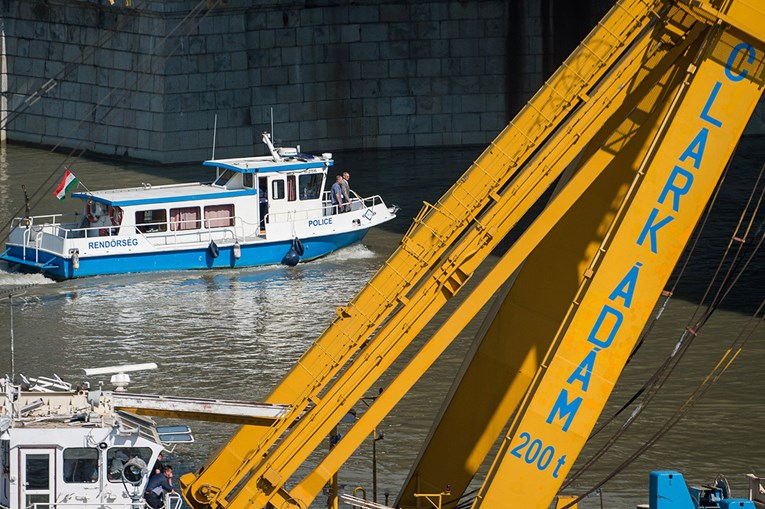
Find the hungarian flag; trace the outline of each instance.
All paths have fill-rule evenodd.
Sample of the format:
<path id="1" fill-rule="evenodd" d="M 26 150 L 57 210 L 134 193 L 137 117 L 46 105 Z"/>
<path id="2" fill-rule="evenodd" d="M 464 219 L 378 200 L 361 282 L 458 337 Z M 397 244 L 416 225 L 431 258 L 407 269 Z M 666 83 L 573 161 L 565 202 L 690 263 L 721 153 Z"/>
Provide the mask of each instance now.
<path id="1" fill-rule="evenodd" d="M 73 173 L 66 169 L 63 179 L 54 192 L 54 195 L 60 200 L 65 199 L 67 193 L 78 183 L 78 179 Z"/>

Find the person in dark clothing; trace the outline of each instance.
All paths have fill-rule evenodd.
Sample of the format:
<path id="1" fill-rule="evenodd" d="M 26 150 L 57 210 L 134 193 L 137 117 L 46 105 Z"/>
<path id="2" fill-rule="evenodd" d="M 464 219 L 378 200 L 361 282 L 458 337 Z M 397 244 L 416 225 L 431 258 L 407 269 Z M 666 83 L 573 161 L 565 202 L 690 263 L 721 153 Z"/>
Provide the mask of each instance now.
<path id="1" fill-rule="evenodd" d="M 164 465 L 162 472 L 153 472 L 150 477 L 146 487 L 144 497 L 148 505 L 154 509 L 161 509 L 164 505 L 165 493 L 176 493 L 172 485 L 173 472 L 171 465 Z"/>
<path id="2" fill-rule="evenodd" d="M 343 212 L 344 208 L 344 201 L 343 196 L 342 185 L 343 179 L 342 175 L 336 175 L 336 181 L 331 187 L 331 201 L 334 210 L 333 213 Z"/>
<path id="3" fill-rule="evenodd" d="M 164 470 L 164 466 L 162 462 L 163 458 L 163 454 L 160 452 L 154 465 L 152 474 L 153 473 L 163 473 Z"/>
<path id="4" fill-rule="evenodd" d="M 348 213 L 351 209 L 351 200 L 349 184 L 349 172 L 345 171 L 342 175 L 343 180 L 341 184 L 343 196 L 344 204 L 343 210 Z"/>

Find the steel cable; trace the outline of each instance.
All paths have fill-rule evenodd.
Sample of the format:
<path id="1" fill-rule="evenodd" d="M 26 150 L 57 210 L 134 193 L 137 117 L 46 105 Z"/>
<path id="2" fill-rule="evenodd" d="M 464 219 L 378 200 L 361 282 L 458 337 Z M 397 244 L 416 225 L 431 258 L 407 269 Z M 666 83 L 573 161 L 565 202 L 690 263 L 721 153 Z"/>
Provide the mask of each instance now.
<path id="1" fill-rule="evenodd" d="M 683 355 L 690 346 L 699 331 L 729 294 L 757 253 L 765 237 L 762 222 L 758 229 L 759 240 L 742 263 L 742 258 L 749 245 L 745 242 L 757 215 L 765 193 L 765 189 L 760 190 L 756 205 L 751 212 L 749 210 L 765 170 L 765 165 L 763 165 L 745 207 L 740 216 L 736 231 L 740 230 L 745 217 L 750 214 L 743 236 L 733 235 L 709 284 L 702 300 L 708 297 L 723 266 L 733 243 L 737 241 L 738 247 L 732 261 L 713 298 L 700 318 L 696 319 L 701 306 L 700 302 L 689 321 L 694 326 L 688 325 L 671 354 L 643 387 L 637 393 L 645 395 L 642 401 L 620 428 L 586 463 L 567 479 L 561 489 L 568 487 L 585 471 L 610 448 L 634 421 L 667 380 Z M 654 440 L 639 449 L 643 452 L 674 425 L 675 421 Z M 616 474 L 612 475 L 592 489 L 587 491 L 586 495 L 595 491 Z M 760 305 L 752 319 L 761 311 L 764 304 Z M 693 395 L 686 404 L 693 405 Z M 625 462 L 624 466 L 629 464 L 634 458 Z M 702 384 L 707 384 L 709 375 Z M 713 381 L 720 379 L 718 374 Z M 630 402 L 637 399 L 634 395 Z M 624 410 L 626 404 L 617 414 Z"/>
<path id="2" fill-rule="evenodd" d="M 594 486 L 582 494 L 578 495 L 576 499 L 562 509 L 570 507 L 600 488 L 617 475 L 650 448 L 688 414 L 695 404 L 719 379 L 722 375 L 733 363 L 758 327 L 765 319 L 765 314 L 758 318 L 765 306 L 765 300 L 763 300 L 758 307 L 756 312 L 751 316 L 747 324 L 752 329 L 745 333 L 744 328 L 742 330 L 714 367 L 686 400 L 670 418 L 643 444 L 625 460 Z"/>
<path id="3" fill-rule="evenodd" d="M 45 194 L 53 189 L 55 182 L 54 177 L 60 174 L 61 170 L 77 162 L 87 150 L 81 146 L 87 140 L 83 139 L 71 149 L 63 161 L 51 171 L 47 178 L 33 191 L 31 196 L 34 200 L 31 206 L 32 209 L 42 200 Z M 173 28 L 170 32 L 163 37 L 154 53 L 143 58 L 150 60 L 148 66 L 144 66 L 144 70 L 153 71 L 156 64 L 163 63 L 181 47 L 182 41 L 177 42 L 166 55 L 154 61 L 157 53 L 165 49 L 167 42 L 172 35 L 191 18 L 195 17 L 203 10 L 208 0 L 200 0 L 190 12 L 179 22 Z M 105 97 L 91 107 L 87 113 L 49 152 L 56 152 L 65 138 L 70 134 L 77 130 L 92 113 L 109 99 L 113 97 L 117 91 L 116 87 L 112 87 Z M 216 0 L 211 7 L 188 28 L 180 37 L 186 36 L 195 30 L 198 26 L 222 0 Z M 14 219 L 27 205 L 26 204 L 17 208 L 10 218 L 0 226 L 0 231 L 8 230 Z M 131 88 L 137 84 L 137 75 L 140 69 L 134 69 L 125 75 L 123 83 L 127 82 L 128 78 L 133 77 L 133 81 L 130 85 Z M 114 111 L 112 107 L 103 118 L 105 122 Z M 122 97 L 129 93 L 127 89 L 123 88 Z M 9 230 L 3 237 L 3 241 L 8 240 Z M 75 68 L 85 63 L 81 61 Z M 114 102 L 119 103 L 121 98 Z"/>
<path id="4" fill-rule="evenodd" d="M 763 165 L 744 208 L 741 213 L 735 231 L 701 300 L 671 354 L 640 389 L 609 419 L 598 427 L 590 436 L 590 439 L 603 429 L 642 395 L 642 400 L 629 417 L 606 443 L 565 481 L 562 488 L 566 488 L 603 456 L 618 439 L 637 418 L 660 389 L 669 377 L 677 364 L 692 343 L 701 328 L 733 286 L 738 279 L 737 276 L 721 296 L 722 290 L 730 280 L 732 272 L 738 264 L 746 238 L 762 202 L 764 189 L 760 190 L 754 211 L 749 212 L 765 171 L 765 165 Z M 715 285 L 731 249 L 734 239 L 739 239 L 738 247 L 728 270 L 719 285 L 713 301 L 708 304 L 707 309 L 694 324 L 701 305 Z M 743 235 L 738 235 L 743 221 L 749 214 L 749 220 Z M 712 207 L 707 209 L 703 225 L 707 220 Z M 698 230 L 694 244 L 694 249 L 702 230 Z M 681 272 L 685 270 L 690 256 L 687 256 Z M 714 196 L 716 200 L 721 186 L 719 184 Z M 730 162 L 724 173 L 727 174 Z"/>

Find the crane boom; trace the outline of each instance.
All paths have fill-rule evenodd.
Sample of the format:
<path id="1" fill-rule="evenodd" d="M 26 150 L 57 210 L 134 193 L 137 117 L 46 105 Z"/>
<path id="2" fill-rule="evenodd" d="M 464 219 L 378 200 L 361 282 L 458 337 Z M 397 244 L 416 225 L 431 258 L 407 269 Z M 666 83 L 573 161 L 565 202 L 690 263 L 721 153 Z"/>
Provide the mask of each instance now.
<path id="1" fill-rule="evenodd" d="M 488 325 L 452 394 L 454 403 L 485 383 L 493 388 L 478 405 L 486 418 L 465 434 L 457 410 L 445 409 L 403 491 L 400 505 L 412 506 L 419 487 L 451 483 L 458 498 L 512 414 L 516 413 L 474 506 L 505 507 L 516 493 L 534 491 L 531 507 L 547 507 L 599 415 L 635 341 L 697 221 L 762 91 L 765 18 L 760 0 L 729 0 L 719 3 L 647 0 L 619 1 L 563 65 L 449 191 L 434 205 L 426 204 L 392 256 L 347 307 L 339 308 L 334 320 L 265 401 L 281 407 L 282 415 L 267 425 L 246 425 L 200 469 L 181 478 L 183 494 L 192 507 L 307 507 L 333 473 L 474 316 L 515 273 L 519 275 L 496 309 L 494 324 Z M 441 308 L 463 288 L 490 253 L 529 212 L 534 203 L 562 176 L 556 195 L 467 298 L 416 354 L 340 443 L 311 472 L 288 491 L 285 485 L 345 414 L 410 345 Z M 547 290 L 539 291 L 537 282 L 560 248 L 581 247 L 564 255 L 559 278 L 546 279 Z M 549 308 L 539 299 L 531 315 L 519 311 L 519 302 L 536 294 L 556 298 Z M 452 437 L 462 453 L 442 459 L 437 444 Z M 491 376 L 496 361 L 516 368 L 504 377 Z"/>
<path id="2" fill-rule="evenodd" d="M 294 411 L 275 427 L 245 426 L 205 465 L 195 473 L 180 477 L 181 485 L 189 503 L 196 506 L 214 505 L 215 501 L 226 497 L 262 458 L 340 369 L 362 346 L 394 310 L 401 316 L 424 298 L 426 312 L 431 316 L 441 307 L 432 297 L 451 298 L 467 280 L 469 273 L 457 264 L 467 260 L 481 262 L 502 237 L 487 222 L 478 220 L 483 209 L 496 210 L 498 199 L 513 200 L 511 212 L 502 211 L 505 234 L 565 168 L 564 161 L 555 159 L 563 150 L 571 160 L 577 151 L 568 142 L 559 144 L 557 153 L 548 152 L 535 166 L 527 167 L 525 163 L 565 120 L 570 112 L 580 106 L 589 111 L 608 106 L 587 104 L 587 92 L 609 69 L 621 55 L 619 48 L 635 39 L 643 25 L 649 22 L 653 4 L 638 0 L 625 0 L 623 8 L 614 10 L 614 15 L 590 36 L 579 53 L 568 60 L 461 178 L 434 206 L 426 204 L 397 249 L 373 278 L 345 308 L 338 309 L 336 318 L 267 398 L 266 403 L 291 405 Z M 587 118 L 571 125 L 570 130 L 588 122 Z"/>

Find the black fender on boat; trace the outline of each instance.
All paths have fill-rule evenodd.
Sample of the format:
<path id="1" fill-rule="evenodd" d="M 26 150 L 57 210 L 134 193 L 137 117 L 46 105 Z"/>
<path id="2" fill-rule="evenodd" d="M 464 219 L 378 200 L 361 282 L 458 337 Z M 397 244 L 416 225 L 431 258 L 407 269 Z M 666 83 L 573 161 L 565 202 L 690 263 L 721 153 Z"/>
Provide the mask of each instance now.
<path id="1" fill-rule="evenodd" d="M 219 255 L 219 248 L 217 244 L 212 240 L 211 240 L 209 245 L 208 246 L 208 250 L 210 254 L 210 256 L 214 259 L 218 257 Z"/>
<path id="2" fill-rule="evenodd" d="M 294 248 L 290 248 L 283 258 L 281 263 L 285 265 L 291 266 L 295 266 L 299 263 L 300 257 Z"/>
<path id="3" fill-rule="evenodd" d="M 297 237 L 293 239 L 292 245 L 288 251 L 283 258 L 281 263 L 290 266 L 294 266 L 298 264 L 300 260 L 300 256 L 304 253 L 304 249 L 301 241 Z"/>
<path id="4" fill-rule="evenodd" d="M 293 240 L 292 247 L 297 253 L 299 256 L 303 256 L 304 252 L 304 247 L 300 239 L 296 237 Z"/>

